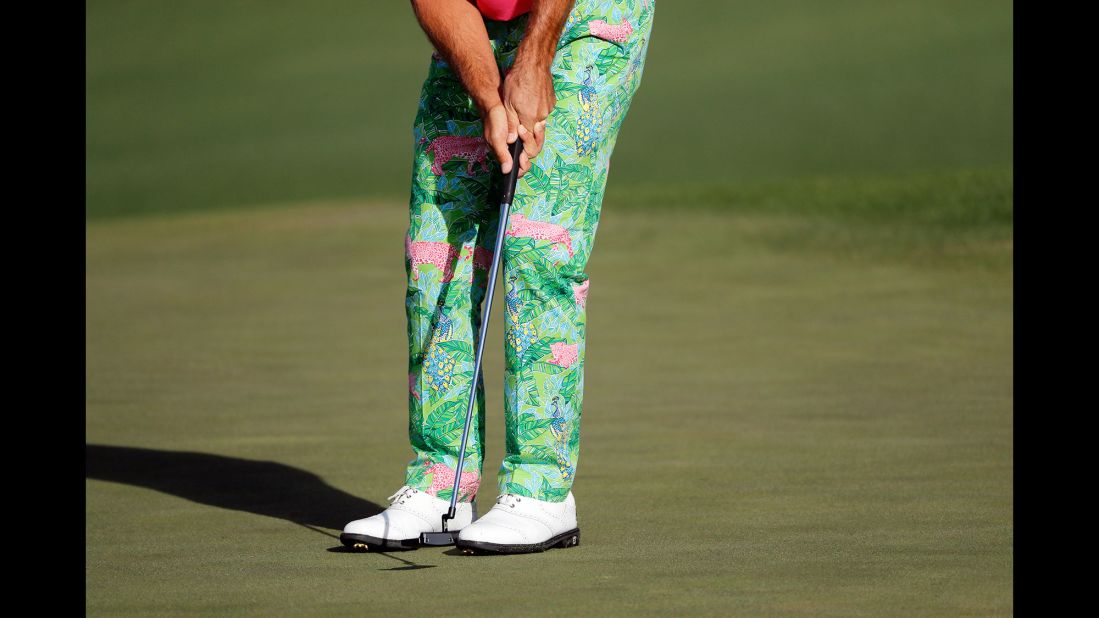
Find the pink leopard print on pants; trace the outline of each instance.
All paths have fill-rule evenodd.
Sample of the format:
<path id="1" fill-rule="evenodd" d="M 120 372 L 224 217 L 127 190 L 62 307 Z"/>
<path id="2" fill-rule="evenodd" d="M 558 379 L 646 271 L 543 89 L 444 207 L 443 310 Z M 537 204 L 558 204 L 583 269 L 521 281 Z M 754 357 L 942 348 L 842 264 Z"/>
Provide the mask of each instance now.
<path id="1" fill-rule="evenodd" d="M 527 237 L 564 244 L 570 258 L 574 256 L 570 235 L 567 229 L 557 224 L 527 219 L 524 214 L 514 214 L 509 217 L 510 225 L 505 235 L 516 237 Z"/>
<path id="2" fill-rule="evenodd" d="M 428 468 L 428 473 L 432 474 L 432 484 L 427 493 L 436 497 L 439 491 L 453 488 L 454 478 L 454 471 L 442 463 L 434 463 L 429 459 L 425 463 Z M 463 472 L 459 481 L 459 497 L 471 497 L 475 495 L 479 487 L 480 480 L 477 474 L 473 472 Z"/>
<path id="3" fill-rule="evenodd" d="M 472 175 L 474 163 L 479 163 L 484 172 L 489 172 L 487 158 L 489 151 L 489 144 L 481 137 L 449 136 L 440 136 L 432 140 L 426 151 L 435 155 L 431 169 L 436 176 L 443 174 L 442 166 L 454 158 L 461 158 L 466 160 L 467 164 L 466 173 Z"/>
<path id="4" fill-rule="evenodd" d="M 471 285 L 474 281 L 475 270 L 481 270 L 488 271 L 491 266 L 493 252 L 484 248 L 477 246 L 472 253 L 464 253 L 464 261 L 472 261 L 472 266 L 468 280 Z M 480 288 L 485 288 L 485 285 L 479 285 Z"/>
<path id="5" fill-rule="evenodd" d="M 493 252 L 481 247 L 476 247 L 473 256 L 473 264 L 474 268 L 488 271 L 490 268 L 493 256 Z"/>
<path id="6" fill-rule="evenodd" d="M 575 302 L 578 307 L 584 308 L 586 304 L 586 297 L 588 293 L 590 280 L 590 279 L 580 284 L 573 284 L 572 288 Z"/>
<path id="7" fill-rule="evenodd" d="M 431 264 L 443 271 L 442 282 L 448 282 L 453 279 L 454 271 L 453 265 L 460 251 L 459 248 L 446 242 L 430 241 L 412 241 L 410 237 L 406 235 L 405 245 L 406 255 L 411 261 L 413 279 L 419 281 L 419 265 L 424 264 Z"/>
<path id="8" fill-rule="evenodd" d="M 593 20 L 588 23 L 590 34 L 599 38 L 610 41 L 619 42 L 626 42 L 633 31 L 632 26 L 629 21 L 624 21 L 619 24 L 609 24 L 603 20 Z"/>
<path id="9" fill-rule="evenodd" d="M 578 359 L 578 348 L 579 344 L 567 344 L 563 342 L 557 342 L 550 345 L 552 357 L 551 363 L 567 368 Z"/>

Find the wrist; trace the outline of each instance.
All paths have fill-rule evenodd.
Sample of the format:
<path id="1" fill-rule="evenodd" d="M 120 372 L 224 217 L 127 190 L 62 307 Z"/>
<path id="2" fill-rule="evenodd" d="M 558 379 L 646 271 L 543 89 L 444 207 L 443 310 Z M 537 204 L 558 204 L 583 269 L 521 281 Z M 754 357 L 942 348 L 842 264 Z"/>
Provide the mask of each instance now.
<path id="1" fill-rule="evenodd" d="M 499 106 L 503 104 L 498 88 L 484 89 L 470 95 L 482 115 L 486 113 L 494 107 Z"/>
<path id="2" fill-rule="evenodd" d="M 542 73 L 549 74 L 551 69 L 552 61 L 552 56 L 548 56 L 544 54 L 522 54 L 520 49 L 511 68 L 512 71 L 534 73 Z"/>

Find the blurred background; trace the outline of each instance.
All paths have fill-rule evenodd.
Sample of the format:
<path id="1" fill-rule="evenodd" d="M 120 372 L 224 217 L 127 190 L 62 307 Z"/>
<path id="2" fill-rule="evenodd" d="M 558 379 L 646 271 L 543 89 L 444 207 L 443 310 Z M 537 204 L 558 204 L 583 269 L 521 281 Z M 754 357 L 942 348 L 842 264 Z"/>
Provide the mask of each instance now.
<path id="1" fill-rule="evenodd" d="M 1012 613 L 1012 419 L 1013 15 L 1007 0 L 658 0 L 644 76 L 617 143 L 590 272 L 583 451 L 575 485 L 585 545 L 573 550 L 474 564 L 434 550 L 391 556 L 341 553 L 333 536 L 345 522 L 377 512 L 400 483 L 408 459 L 403 249 L 412 153 L 411 126 L 431 50 L 407 2 L 93 0 L 86 3 L 86 122 L 87 606 L 90 613 L 378 613 L 402 607 L 390 570 L 411 590 L 475 589 L 525 612 L 548 613 L 541 590 L 557 599 L 554 611 L 584 614 L 666 613 L 1003 615 Z M 494 472 L 502 454 L 502 326 L 493 319 L 485 358 L 489 437 L 482 511 L 492 505 Z M 438 593 L 417 599 L 423 611 L 478 612 L 478 597 Z"/>
<path id="2" fill-rule="evenodd" d="M 328 198 L 380 197 L 406 201 L 411 170 L 411 125 L 431 49 L 405 2 L 376 3 L 323 0 L 311 3 L 230 0 L 225 2 L 89 1 L 87 18 L 87 212 L 90 217 L 249 206 Z M 693 0 L 661 3 L 645 71 L 644 89 L 636 97 L 616 153 L 608 200 L 624 197 L 627 189 L 676 184 L 689 191 L 701 185 L 820 175 L 1003 169 L 1012 163 L 1012 109 L 1011 4 L 1002 0 L 878 1 L 862 0 L 735 2 Z"/>

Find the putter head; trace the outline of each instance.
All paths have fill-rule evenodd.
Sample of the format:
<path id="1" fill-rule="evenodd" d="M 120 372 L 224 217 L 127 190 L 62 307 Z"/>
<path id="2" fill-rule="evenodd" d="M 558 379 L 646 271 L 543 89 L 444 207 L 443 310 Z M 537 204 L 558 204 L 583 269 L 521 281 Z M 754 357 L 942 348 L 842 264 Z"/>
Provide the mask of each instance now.
<path id="1" fill-rule="evenodd" d="M 426 532 L 421 534 L 419 540 L 420 544 L 424 546 L 454 546 L 460 531 L 448 531 L 447 521 L 453 518 L 453 513 L 449 512 L 442 516 L 442 526 L 445 531 L 439 532 Z M 472 514 L 472 519 L 474 522 L 478 518 L 477 509 L 477 503 L 475 499 L 471 504 Z"/>
<path id="2" fill-rule="evenodd" d="M 420 539 L 420 544 L 426 546 L 451 546 L 455 545 L 458 533 L 454 531 L 446 531 L 442 532 L 426 532 L 421 534 Z"/>

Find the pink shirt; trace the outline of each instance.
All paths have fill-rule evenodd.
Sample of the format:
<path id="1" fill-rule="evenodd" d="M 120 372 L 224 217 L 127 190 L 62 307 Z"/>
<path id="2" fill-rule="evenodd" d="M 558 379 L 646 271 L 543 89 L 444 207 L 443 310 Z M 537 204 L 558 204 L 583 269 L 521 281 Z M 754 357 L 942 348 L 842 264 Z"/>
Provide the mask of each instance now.
<path id="1" fill-rule="evenodd" d="M 530 11 L 531 9 L 532 0 L 469 0 L 476 5 L 484 17 L 492 20 L 507 21 Z"/>

